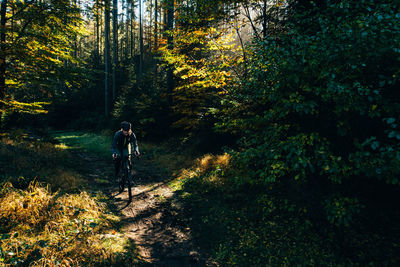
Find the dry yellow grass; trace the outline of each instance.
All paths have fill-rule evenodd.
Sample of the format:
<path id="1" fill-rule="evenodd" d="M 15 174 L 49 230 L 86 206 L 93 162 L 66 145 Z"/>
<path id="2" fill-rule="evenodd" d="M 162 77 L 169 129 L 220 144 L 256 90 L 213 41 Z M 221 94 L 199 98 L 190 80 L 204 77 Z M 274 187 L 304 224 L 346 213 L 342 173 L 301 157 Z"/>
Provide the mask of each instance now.
<path id="1" fill-rule="evenodd" d="M 230 157 L 226 152 L 225 154 L 219 155 L 213 155 L 207 154 L 200 158 L 196 160 L 196 166 L 199 171 L 202 172 L 208 171 L 208 170 L 217 168 L 217 167 L 221 168 L 225 168 L 228 167 L 229 163 Z"/>
<path id="2" fill-rule="evenodd" d="M 191 167 L 187 168 L 183 168 L 178 171 L 175 175 L 177 178 L 170 184 L 177 189 L 181 189 L 183 183 L 186 179 L 190 179 L 194 177 L 203 175 L 208 172 L 217 170 L 222 171 L 226 170 L 229 166 L 230 156 L 226 153 L 221 155 L 216 155 L 206 154 L 201 157 L 196 159 Z M 224 177 L 216 173 L 212 173 L 214 174 L 208 175 L 206 179 L 216 185 L 224 185 L 225 181 Z"/>
<path id="3" fill-rule="evenodd" d="M 10 183 L 5 183 L 0 190 L 0 229 L 3 234 L 0 235 L 0 264 L 12 265 L 23 264 L 34 266 L 73 266 L 107 264 L 116 264 L 127 255 L 132 255 L 132 250 L 128 253 L 127 249 L 131 246 L 130 241 L 113 229 L 113 224 L 117 222 L 118 218 L 106 212 L 106 206 L 85 192 L 61 195 L 57 193 L 51 193 L 48 189 L 32 183 L 27 190 L 14 189 Z M 131 258 L 129 262 L 134 262 Z"/>

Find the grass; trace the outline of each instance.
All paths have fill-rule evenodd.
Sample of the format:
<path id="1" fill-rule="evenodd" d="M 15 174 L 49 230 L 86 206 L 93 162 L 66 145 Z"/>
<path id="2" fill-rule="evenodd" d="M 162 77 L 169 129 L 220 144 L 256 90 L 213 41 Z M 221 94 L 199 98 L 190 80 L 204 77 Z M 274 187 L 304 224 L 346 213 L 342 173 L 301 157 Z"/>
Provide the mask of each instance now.
<path id="1" fill-rule="evenodd" d="M 2 133 L 0 139 L 0 265 L 13 266 L 17 265 L 30 266 L 54 266 L 59 265 L 66 266 L 97 265 L 108 266 L 112 265 L 131 266 L 140 265 L 141 261 L 138 257 L 135 246 L 129 239 L 119 232 L 120 218 L 110 210 L 107 204 L 108 197 L 101 192 L 96 192 L 97 188 L 92 188 L 81 168 L 79 161 L 69 152 L 78 149 L 83 150 L 103 156 L 110 155 L 102 150 L 107 146 L 107 137 L 90 134 L 75 133 L 71 134 L 55 133 L 61 142 L 56 144 L 33 137 L 19 130 L 18 134 Z"/>
<path id="2" fill-rule="evenodd" d="M 0 182 L 4 182 L 11 181 L 14 186 L 21 188 L 27 187 L 29 183 L 36 180 L 50 185 L 55 190 L 60 189 L 73 191 L 85 185 L 86 181 L 83 176 L 72 167 L 76 164 L 72 156 L 66 151 L 51 143 L 29 138 L 26 134 L 21 133 L 17 135 L 3 134 L 0 138 Z"/>
<path id="3" fill-rule="evenodd" d="M 70 132 L 65 132 L 55 131 L 50 133 L 60 144 L 57 145 L 57 147 L 65 149 L 72 149 L 74 150 L 79 149 L 85 152 L 93 153 L 98 155 L 104 158 L 110 157 L 110 150 L 112 138 L 112 134 L 104 131 L 98 134 L 96 133 Z"/>
<path id="4" fill-rule="evenodd" d="M 132 246 L 127 239 L 117 232 L 114 226 L 119 223 L 119 218 L 108 212 L 105 204 L 84 192 L 77 194 L 66 194 L 52 193 L 46 188 L 33 183 L 26 190 L 14 188 L 9 182 L 1 187 L 0 204 L 1 237 L 0 244 L 0 262 L 12 265 L 48 266 L 63 265 L 91 265 L 124 263 L 130 256 L 129 263 L 139 262 L 134 255 L 126 253 L 126 249 Z"/>

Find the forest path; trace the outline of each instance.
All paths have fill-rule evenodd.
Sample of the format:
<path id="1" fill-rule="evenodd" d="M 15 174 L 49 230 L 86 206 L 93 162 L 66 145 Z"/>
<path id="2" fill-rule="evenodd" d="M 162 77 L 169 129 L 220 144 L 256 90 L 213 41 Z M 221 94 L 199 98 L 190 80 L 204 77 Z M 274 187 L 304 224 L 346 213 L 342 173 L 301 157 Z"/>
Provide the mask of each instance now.
<path id="1" fill-rule="evenodd" d="M 113 169 L 112 162 L 82 151 L 72 151 L 73 154 L 83 162 L 84 170 L 92 185 L 104 192 L 110 196 L 110 203 L 114 210 L 121 218 L 121 231 L 135 243 L 144 266 L 211 266 L 214 264 L 207 263 L 201 256 L 191 237 L 191 231 L 188 225 L 190 215 L 186 214 L 178 198 L 175 197 L 173 189 L 168 184 L 168 179 L 154 173 L 153 169 L 146 162 L 139 160 L 134 160 L 134 184 L 132 188 L 132 202 L 127 201 L 129 200 L 127 189 L 120 193 L 118 191 L 118 187 L 116 183 L 110 183 Z"/>

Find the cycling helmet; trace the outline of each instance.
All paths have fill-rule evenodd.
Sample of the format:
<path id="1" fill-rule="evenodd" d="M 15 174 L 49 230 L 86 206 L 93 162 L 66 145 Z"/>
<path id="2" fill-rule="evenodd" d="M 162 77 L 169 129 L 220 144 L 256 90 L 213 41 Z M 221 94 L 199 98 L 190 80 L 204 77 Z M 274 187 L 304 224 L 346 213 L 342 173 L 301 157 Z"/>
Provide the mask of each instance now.
<path id="1" fill-rule="evenodd" d="M 128 121 L 124 121 L 122 122 L 121 123 L 121 129 L 125 131 L 127 131 L 131 129 L 131 123 L 127 122 Z"/>

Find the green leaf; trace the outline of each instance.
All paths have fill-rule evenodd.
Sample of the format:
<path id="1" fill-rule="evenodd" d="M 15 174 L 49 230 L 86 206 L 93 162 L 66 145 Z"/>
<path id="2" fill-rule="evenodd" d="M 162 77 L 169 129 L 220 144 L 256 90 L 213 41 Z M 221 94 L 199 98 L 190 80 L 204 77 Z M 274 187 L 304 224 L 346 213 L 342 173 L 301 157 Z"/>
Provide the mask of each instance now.
<path id="1" fill-rule="evenodd" d="M 390 133 L 389 131 L 388 137 L 391 138 L 395 137 L 397 133 L 395 131 L 391 131 Z"/>

